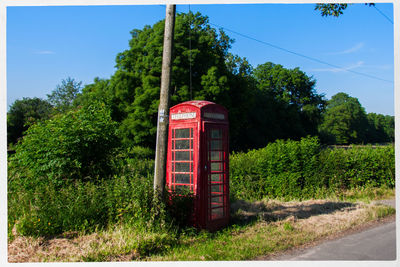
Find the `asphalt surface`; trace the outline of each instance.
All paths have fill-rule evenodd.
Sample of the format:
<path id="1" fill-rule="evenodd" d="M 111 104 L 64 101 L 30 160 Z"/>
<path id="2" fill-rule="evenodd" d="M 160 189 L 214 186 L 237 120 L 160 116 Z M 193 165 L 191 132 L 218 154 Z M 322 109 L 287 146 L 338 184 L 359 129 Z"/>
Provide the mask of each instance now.
<path id="1" fill-rule="evenodd" d="M 394 220 L 393 221 L 379 225 L 376 227 L 335 240 L 328 241 L 317 246 L 303 250 L 293 251 L 288 254 L 280 256 L 272 260 L 298 261 L 307 260 L 316 260 L 320 261 L 325 260 L 396 260 L 396 224 Z M 395 207 L 395 200 L 386 200 L 378 202 Z"/>

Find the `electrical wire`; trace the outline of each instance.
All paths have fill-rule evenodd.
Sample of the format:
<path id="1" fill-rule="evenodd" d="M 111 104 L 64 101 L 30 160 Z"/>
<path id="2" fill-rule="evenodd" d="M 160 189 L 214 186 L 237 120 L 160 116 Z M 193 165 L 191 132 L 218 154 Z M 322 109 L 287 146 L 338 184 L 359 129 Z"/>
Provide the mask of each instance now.
<path id="1" fill-rule="evenodd" d="M 353 70 L 348 69 L 323 61 L 313 57 L 307 56 L 297 52 L 286 49 L 268 42 L 263 41 L 247 35 L 238 32 L 223 26 L 209 22 L 209 24 L 240 36 L 257 42 L 271 47 L 297 56 L 302 57 L 315 62 L 332 67 L 336 69 L 342 70 L 348 72 L 373 79 L 382 81 L 390 83 L 395 83 L 392 81 L 388 80 L 372 75 L 355 71 Z M 386 17 L 384 14 L 383 15 Z"/>
<path id="2" fill-rule="evenodd" d="M 392 24 L 393 24 L 393 21 L 381 11 L 375 6 L 377 5 L 373 5 L 374 8 L 384 17 Z"/>
<path id="3" fill-rule="evenodd" d="M 212 25 L 222 29 L 233 33 L 240 36 L 260 43 L 274 48 L 297 56 L 305 58 L 312 61 L 332 67 L 355 74 L 374 79 L 391 83 L 393 83 L 393 81 L 388 80 L 377 77 L 372 75 L 359 72 L 344 68 L 315 58 L 298 53 L 278 46 L 255 38 L 238 32 L 222 26 L 213 23 L 209 23 Z"/>

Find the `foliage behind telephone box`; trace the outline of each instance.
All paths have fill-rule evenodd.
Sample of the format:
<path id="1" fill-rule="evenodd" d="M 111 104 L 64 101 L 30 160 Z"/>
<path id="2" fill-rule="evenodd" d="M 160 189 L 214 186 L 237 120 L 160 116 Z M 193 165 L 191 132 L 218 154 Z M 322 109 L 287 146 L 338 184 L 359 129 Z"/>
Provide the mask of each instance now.
<path id="1" fill-rule="evenodd" d="M 252 150 L 246 153 L 233 153 L 230 159 L 230 167 L 231 197 L 245 199 L 260 199 L 264 197 L 303 198 L 314 197 L 321 192 L 333 191 L 337 192 L 341 190 L 367 186 L 377 187 L 384 186 L 393 188 L 395 184 L 395 164 L 394 149 L 392 145 L 374 148 L 370 146 L 358 146 L 348 149 L 337 149 L 323 148 L 316 137 L 307 137 L 298 141 L 286 140 L 288 141 L 279 140 L 259 150 Z"/>

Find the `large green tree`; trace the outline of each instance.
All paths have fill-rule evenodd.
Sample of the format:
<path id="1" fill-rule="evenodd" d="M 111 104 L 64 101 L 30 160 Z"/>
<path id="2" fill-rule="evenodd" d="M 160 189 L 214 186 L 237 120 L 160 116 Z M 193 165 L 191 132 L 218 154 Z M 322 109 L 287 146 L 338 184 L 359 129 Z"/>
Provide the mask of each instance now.
<path id="1" fill-rule="evenodd" d="M 253 88 L 247 80 L 251 80 L 251 68 L 247 61 L 236 56 L 231 55 L 228 51 L 233 41 L 221 30 L 216 30 L 209 25 L 208 18 L 200 14 L 187 13 L 189 14 L 177 14 L 175 28 L 171 92 L 171 106 L 191 99 L 213 101 L 226 107 L 230 110 L 231 134 L 232 144 L 239 144 L 238 137 L 245 127 L 246 117 L 246 111 L 251 105 Z M 94 84 L 86 86 L 83 90 L 83 94 L 76 100 L 76 105 L 82 105 L 96 98 L 101 99 L 111 106 L 113 119 L 120 122 L 119 132 L 125 144 L 153 147 L 155 143 L 156 123 L 159 98 L 163 43 L 164 19 L 151 26 L 146 26 L 141 30 L 136 29 L 131 32 L 132 38 L 129 42 L 129 49 L 118 54 L 116 60 L 116 73 L 108 80 L 96 79 Z M 189 35 L 191 42 L 191 49 L 189 49 Z"/>
<path id="2" fill-rule="evenodd" d="M 324 97 L 315 92 L 315 80 L 307 75 L 298 68 L 288 70 L 282 66 L 268 62 L 253 69 L 247 60 L 229 52 L 233 40 L 222 31 L 211 27 L 206 16 L 190 13 L 186 14 L 177 14 L 175 28 L 171 90 L 171 106 L 189 100 L 209 100 L 225 106 L 229 110 L 230 130 L 230 149 L 235 150 L 243 150 L 263 146 L 279 138 L 298 138 L 308 135 L 317 135 L 317 129 L 325 103 Z M 155 143 L 156 124 L 159 99 L 163 41 L 164 21 L 160 21 L 152 26 L 146 26 L 141 30 L 136 29 L 131 32 L 132 38 L 129 42 L 129 49 L 118 54 L 116 60 L 116 71 L 110 79 L 95 79 L 94 83 L 86 86 L 75 101 L 75 105 L 86 105 L 96 99 L 100 99 L 111 108 L 113 119 L 119 123 L 119 133 L 125 145 L 134 146 L 154 147 Z"/>
<path id="3" fill-rule="evenodd" d="M 394 117 L 392 116 L 373 113 L 367 113 L 368 126 L 366 135 L 367 143 L 379 143 L 394 142 Z"/>
<path id="4" fill-rule="evenodd" d="M 51 111 L 52 107 L 50 103 L 45 100 L 36 97 L 34 98 L 24 98 L 21 100 L 17 100 L 11 105 L 9 110 L 7 113 L 7 142 L 15 144 L 23 135 L 23 134 L 32 124 L 41 120 L 49 118 Z"/>
<path id="5" fill-rule="evenodd" d="M 258 146 L 265 146 L 267 142 L 273 141 L 278 138 L 297 138 L 308 135 L 316 135 L 318 125 L 321 120 L 321 114 L 324 108 L 325 104 L 324 96 L 316 93 L 315 86 L 316 81 L 313 78 L 308 76 L 298 68 L 292 69 L 286 69 L 281 65 L 268 62 L 258 66 L 254 71 L 254 78 L 256 82 L 257 90 L 256 104 L 253 110 L 252 120 L 258 121 L 253 125 L 257 128 L 254 132 L 253 140 L 259 140 Z"/>
<path id="6" fill-rule="evenodd" d="M 332 144 L 342 144 L 361 143 L 366 141 L 366 130 L 368 127 L 368 122 L 365 110 L 361 105 L 357 98 L 349 96 L 348 94 L 341 92 L 333 96 L 328 102 L 325 113 L 323 117 L 323 121 L 319 128 L 323 141 Z"/>

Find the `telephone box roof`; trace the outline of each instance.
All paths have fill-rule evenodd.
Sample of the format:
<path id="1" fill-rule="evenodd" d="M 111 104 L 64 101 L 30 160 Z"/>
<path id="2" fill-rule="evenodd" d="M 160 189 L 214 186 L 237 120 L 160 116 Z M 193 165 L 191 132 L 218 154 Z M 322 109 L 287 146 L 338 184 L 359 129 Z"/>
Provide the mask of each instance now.
<path id="1" fill-rule="evenodd" d="M 209 101 L 201 100 L 191 100 L 193 101 L 189 101 L 183 102 L 172 107 L 172 108 L 176 108 L 176 107 L 188 105 L 189 106 L 193 106 L 198 108 L 201 109 L 206 106 L 211 105 L 217 106 L 222 108 L 226 110 L 226 108 L 220 105 Z"/>

